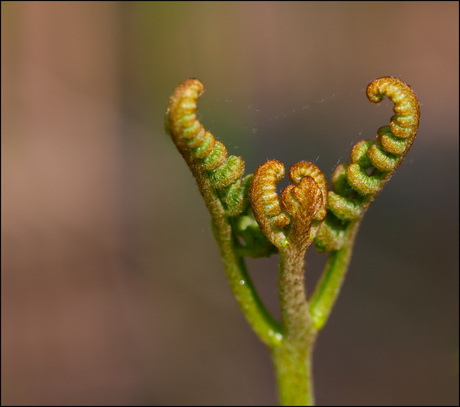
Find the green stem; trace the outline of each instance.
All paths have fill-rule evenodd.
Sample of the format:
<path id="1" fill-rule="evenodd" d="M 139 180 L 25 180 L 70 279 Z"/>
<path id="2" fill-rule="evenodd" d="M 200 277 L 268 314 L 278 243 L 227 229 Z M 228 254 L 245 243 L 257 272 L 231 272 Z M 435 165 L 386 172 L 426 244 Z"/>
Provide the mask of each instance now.
<path id="1" fill-rule="evenodd" d="M 305 256 L 305 250 L 288 250 L 280 250 L 279 261 L 278 284 L 283 332 L 287 338 L 296 339 L 305 339 L 315 334 L 312 324 L 305 292 L 304 278 Z"/>
<path id="2" fill-rule="evenodd" d="M 286 341 L 281 346 L 270 349 L 275 369 L 280 405 L 285 406 L 314 406 L 314 393 L 312 373 L 312 362 L 313 342 L 298 342 Z"/>
<path id="3" fill-rule="evenodd" d="M 362 217 L 350 223 L 346 231 L 346 240 L 343 246 L 338 250 L 330 253 L 328 260 L 322 274 L 310 299 L 309 304 L 310 313 L 313 325 L 318 332 L 323 327 L 327 320 L 336 301 L 343 283 L 350 262 L 356 235 Z"/>
<path id="4" fill-rule="evenodd" d="M 315 405 L 313 388 L 312 361 L 313 343 L 308 346 L 299 346 L 299 343 L 286 342 L 281 346 L 271 349 L 272 360 L 275 367 L 276 379 L 278 387 L 278 397 L 282 406 L 311 406 Z"/>
<path id="5" fill-rule="evenodd" d="M 218 245 L 228 281 L 235 297 L 245 317 L 260 339 L 270 347 L 278 346 L 282 340 L 280 325 L 269 313 L 258 295 L 247 271 L 243 258 L 238 255 L 236 251 L 236 239 L 233 233 L 231 221 L 229 217 L 225 215 L 225 211 L 216 191 L 212 186 L 207 173 L 192 163 L 190 167 L 195 178 L 200 191 L 211 215 L 214 235 Z"/>
<path id="6" fill-rule="evenodd" d="M 271 349 L 272 358 L 275 368 L 280 401 L 281 405 L 314 405 L 314 400 L 312 378 L 312 354 L 316 331 L 313 326 L 306 298 L 304 282 L 305 251 L 284 250 L 280 252 L 278 282 L 283 330 L 283 343 L 278 347 Z"/>
<path id="7" fill-rule="evenodd" d="M 248 273 L 243 259 L 236 254 L 234 242 L 230 222 L 221 220 L 213 224 L 226 274 L 229 284 L 238 303 L 247 320 L 261 340 L 271 348 L 279 345 L 282 340 L 280 325 L 271 315 L 265 307 L 257 293 Z"/>

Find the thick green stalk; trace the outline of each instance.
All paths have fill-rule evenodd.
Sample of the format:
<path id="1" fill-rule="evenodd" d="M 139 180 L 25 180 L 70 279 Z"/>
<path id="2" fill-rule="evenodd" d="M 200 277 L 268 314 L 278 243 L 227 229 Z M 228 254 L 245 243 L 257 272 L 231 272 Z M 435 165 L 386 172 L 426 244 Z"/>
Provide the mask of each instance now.
<path id="1" fill-rule="evenodd" d="M 271 349 L 271 353 L 272 359 L 275 369 L 280 405 L 285 406 L 310 406 L 314 405 L 314 394 L 312 370 L 312 362 L 313 342 L 301 343 L 287 340 L 280 346 Z"/>
<path id="2" fill-rule="evenodd" d="M 283 340 L 280 346 L 270 350 L 275 368 L 280 401 L 281 405 L 314 405 L 314 399 L 312 377 L 312 354 L 314 342 L 317 333 L 313 326 L 306 298 L 304 282 L 305 251 L 291 250 L 283 250 L 280 254 L 278 276 L 278 283 L 283 331 Z"/>

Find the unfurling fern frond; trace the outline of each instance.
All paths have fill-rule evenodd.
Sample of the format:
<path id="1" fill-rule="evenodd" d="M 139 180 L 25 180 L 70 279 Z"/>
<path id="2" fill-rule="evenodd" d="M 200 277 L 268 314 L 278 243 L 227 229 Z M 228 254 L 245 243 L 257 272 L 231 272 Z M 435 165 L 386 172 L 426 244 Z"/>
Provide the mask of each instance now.
<path id="1" fill-rule="evenodd" d="M 291 167 L 289 179 L 296 184 L 287 186 L 282 192 L 280 200 L 276 190 L 276 185 L 284 176 L 285 170 L 283 164 L 276 160 L 271 160 L 257 167 L 250 189 L 250 198 L 255 217 L 262 231 L 273 245 L 280 249 L 292 247 L 303 250 L 310 244 L 319 224 L 326 217 L 327 199 L 327 183 L 323 173 L 314 164 L 306 162 L 300 162 Z M 314 225 L 314 220 L 319 221 Z"/>
<path id="2" fill-rule="evenodd" d="M 165 120 L 167 131 L 190 168 L 211 215 L 212 228 L 230 286 L 239 305 L 249 323 L 260 338 L 269 348 L 275 367 L 277 381 L 282 405 L 313 405 L 311 358 L 315 338 L 326 322 L 340 292 L 350 261 L 357 232 L 365 211 L 397 168 L 413 143 L 418 126 L 420 113 L 417 99 L 410 87 L 392 76 L 373 80 L 367 87 L 367 96 L 372 103 L 379 103 L 385 95 L 394 103 L 394 112 L 389 125 L 378 129 L 376 140 L 359 141 L 353 148 L 350 157 L 352 162 L 340 164 L 333 173 L 330 192 L 323 173 L 313 163 L 299 162 L 291 167 L 289 174 L 291 183 L 278 194 L 277 185 L 285 174 L 285 165 L 274 159 L 259 166 L 254 173 L 243 178 L 244 162 L 240 157 L 228 156 L 226 147 L 204 128 L 196 116 L 197 100 L 205 89 L 198 79 L 188 79 L 179 86 L 170 98 Z M 277 279 L 281 317 L 279 321 L 266 309 L 246 269 L 244 257 L 267 257 L 274 253 L 279 253 Z M 306 251 L 314 240 L 317 250 L 329 252 L 326 265 L 309 299 L 307 299 L 304 277 Z"/>
<path id="3" fill-rule="evenodd" d="M 202 194 L 209 187 L 218 192 L 218 196 L 225 210 L 225 214 L 229 216 L 235 216 L 243 212 L 248 204 L 248 189 L 253 175 L 250 175 L 242 179 L 244 172 L 244 162 L 241 157 L 233 156 L 227 156 L 227 150 L 224 144 L 216 140 L 212 133 L 206 130 L 196 116 L 198 99 L 204 91 L 204 85 L 197 79 L 187 79 L 175 89 L 174 93 L 169 100 L 169 106 L 166 112 L 165 125 L 167 131 L 197 180 L 198 185 Z"/>
<path id="4" fill-rule="evenodd" d="M 335 170 L 332 177 L 332 189 L 329 193 L 328 217 L 321 227 L 315 240 L 315 246 L 320 251 L 329 251 L 338 250 L 343 244 L 343 233 L 347 222 L 359 219 L 372 201 L 390 178 L 402 161 L 410 148 L 415 138 L 419 123 L 420 113 L 418 101 L 412 89 L 399 79 L 392 77 L 385 77 L 375 80 L 368 85 L 367 90 L 368 99 L 374 103 L 379 103 L 386 95 L 394 104 L 394 114 L 391 118 L 390 125 L 381 127 L 377 132 L 376 141 L 368 140 L 358 142 L 351 151 L 351 163 L 345 163 L 338 166 Z"/>

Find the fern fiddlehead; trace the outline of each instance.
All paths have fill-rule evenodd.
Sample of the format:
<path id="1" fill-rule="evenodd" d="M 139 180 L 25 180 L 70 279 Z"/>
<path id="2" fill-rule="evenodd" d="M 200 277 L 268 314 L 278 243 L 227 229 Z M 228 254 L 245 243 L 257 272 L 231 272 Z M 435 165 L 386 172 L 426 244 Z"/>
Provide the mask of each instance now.
<path id="1" fill-rule="evenodd" d="M 210 212 L 214 236 L 219 246 L 221 256 L 231 288 L 248 321 L 259 336 L 267 345 L 274 346 L 280 342 L 281 334 L 278 322 L 267 312 L 256 291 L 248 274 L 241 255 L 242 252 L 249 255 L 268 255 L 274 252 L 261 238 L 260 232 L 250 220 L 250 216 L 245 211 L 249 201 L 248 192 L 253 175 L 244 176 L 244 162 L 241 157 L 227 156 L 227 150 L 224 144 L 216 140 L 212 133 L 206 130 L 197 118 L 197 100 L 205 90 L 203 84 L 198 79 L 188 79 L 179 85 L 170 98 L 165 117 L 165 127 L 195 178 L 199 190 Z M 237 235 L 258 247 L 248 247 L 241 251 Z"/>
<path id="2" fill-rule="evenodd" d="M 418 101 L 412 89 L 399 79 L 392 77 L 383 77 L 370 83 L 367 88 L 367 98 L 374 103 L 379 103 L 385 95 L 394 103 L 394 114 L 391 118 L 389 126 L 384 126 L 378 129 L 375 141 L 369 140 L 359 141 L 350 153 L 351 163 L 340 164 L 335 170 L 332 177 L 332 190 L 329 194 L 328 214 L 315 238 L 315 246 L 319 252 L 331 252 L 324 271 L 309 301 L 310 310 L 314 326 L 319 329 L 324 325 L 340 290 L 350 260 L 356 234 L 365 211 L 401 163 L 414 141 L 419 124 L 420 112 Z"/>
<path id="3" fill-rule="evenodd" d="M 317 249 L 321 251 L 329 251 L 338 250 L 345 242 L 343 231 L 343 224 L 360 218 L 369 205 L 375 198 L 403 160 L 415 138 L 419 123 L 420 112 L 417 99 L 411 88 L 399 79 L 391 77 L 385 77 L 372 81 L 367 88 L 367 95 L 369 100 L 374 103 L 379 103 L 386 95 L 394 104 L 394 114 L 391 119 L 389 126 L 384 126 L 378 129 L 376 140 L 364 140 L 357 143 L 350 153 L 351 163 L 345 163 L 338 166 L 332 176 L 332 189 L 329 193 L 329 202 L 328 209 L 331 214 L 320 230 L 315 242 Z M 342 222 L 331 220 L 331 215 L 337 218 Z"/>
<path id="4" fill-rule="evenodd" d="M 389 124 L 378 129 L 375 141 L 365 140 L 358 142 L 351 151 L 350 162 L 339 165 L 333 173 L 330 191 L 323 173 L 312 163 L 300 162 L 292 166 L 289 172 L 291 183 L 278 195 L 277 184 L 285 175 L 284 165 L 276 160 L 270 160 L 258 167 L 253 175 L 244 176 L 244 161 L 239 157 L 228 155 L 226 147 L 204 128 L 196 117 L 197 101 L 205 89 L 198 79 L 188 79 L 178 86 L 170 98 L 165 120 L 166 129 L 191 170 L 211 215 L 213 229 L 230 285 L 237 301 L 250 324 L 258 335 L 269 347 L 275 367 L 281 403 L 287 405 L 312 405 L 314 400 L 311 379 L 311 354 L 317 333 L 324 325 L 336 300 L 349 264 L 356 234 L 366 209 L 375 198 L 400 164 L 413 143 L 418 128 L 420 113 L 417 99 L 411 88 L 397 78 L 383 77 L 370 83 L 367 88 L 367 98 L 377 104 L 386 96 L 394 103 L 394 113 Z M 264 257 L 279 252 L 278 286 L 282 322 L 277 322 L 264 307 L 246 271 L 244 257 Z M 305 252 L 313 241 L 318 251 L 329 253 L 328 262 L 308 302 L 304 284 Z"/>
<path id="5" fill-rule="evenodd" d="M 196 116 L 198 99 L 204 91 L 204 85 L 197 79 L 188 79 L 178 86 L 171 97 L 165 118 L 166 131 L 170 134 L 176 146 L 195 176 L 202 192 L 210 187 L 215 191 L 219 191 L 218 196 L 225 210 L 225 215 L 234 216 L 241 214 L 248 204 L 247 193 L 252 176 L 250 175 L 242 179 L 244 172 L 244 162 L 241 157 L 227 155 L 227 150 L 224 144 L 216 140 L 213 134 L 205 129 Z M 202 179 L 208 179 L 209 183 L 204 183 Z"/>
<path id="6" fill-rule="evenodd" d="M 290 172 L 290 179 L 296 185 L 290 185 L 283 190 L 280 200 L 276 191 L 276 185 L 284 176 L 285 172 L 284 165 L 276 160 L 270 160 L 258 167 L 254 175 L 250 190 L 250 198 L 255 217 L 261 229 L 267 237 L 278 249 L 282 250 L 291 245 L 302 247 L 305 251 L 312 239 L 310 232 L 312 224 L 315 219 L 319 221 L 323 220 L 326 215 L 327 201 L 327 182 L 322 172 L 314 164 L 306 162 L 299 162 L 292 166 Z"/>

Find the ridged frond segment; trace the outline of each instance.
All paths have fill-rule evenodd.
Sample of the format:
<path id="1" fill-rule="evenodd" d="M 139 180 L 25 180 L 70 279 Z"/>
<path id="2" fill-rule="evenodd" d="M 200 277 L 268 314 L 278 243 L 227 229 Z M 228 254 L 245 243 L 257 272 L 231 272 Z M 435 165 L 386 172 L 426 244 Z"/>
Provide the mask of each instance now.
<path id="1" fill-rule="evenodd" d="M 217 191 L 228 216 L 235 216 L 243 212 L 249 203 L 248 196 L 248 191 L 252 176 L 242 179 L 244 172 L 244 162 L 241 157 L 233 156 L 227 156 L 227 150 L 224 144 L 216 140 L 212 133 L 206 130 L 197 117 L 197 100 L 204 91 L 204 85 L 197 79 L 190 78 L 186 80 L 177 87 L 169 100 L 169 106 L 166 112 L 165 121 L 165 126 L 173 141 L 195 176 L 199 174 L 208 178 L 213 188 Z"/>
<path id="2" fill-rule="evenodd" d="M 314 227 L 315 232 L 318 225 L 325 218 L 327 203 L 327 183 L 323 174 L 313 163 L 300 162 L 291 167 L 290 178 L 294 185 L 287 186 L 282 192 L 280 199 L 276 190 L 277 183 L 284 177 L 285 172 L 284 165 L 276 160 L 271 160 L 257 167 L 250 189 L 250 199 L 255 218 L 263 232 L 270 242 L 279 249 L 291 247 L 306 249 L 313 238 L 312 225 L 316 219 L 317 223 Z"/>
<path id="3" fill-rule="evenodd" d="M 321 192 L 321 204 L 315 214 L 315 219 L 322 220 L 326 217 L 327 211 L 328 187 L 327 181 L 322 171 L 314 164 L 309 162 L 302 161 L 293 165 L 290 170 L 290 180 L 296 184 L 300 184 L 305 177 L 311 177 Z"/>
<path id="4" fill-rule="evenodd" d="M 420 116 L 420 110 L 417 98 L 411 87 L 395 77 L 384 77 L 375 80 L 370 83 L 367 88 L 367 95 L 369 100 L 374 103 L 379 103 L 386 95 L 394 104 L 393 110 L 395 114 L 391 117 L 390 128 L 392 134 L 399 138 L 408 139 L 413 139 L 418 129 Z"/>
<path id="5" fill-rule="evenodd" d="M 288 240 L 291 245 L 301 249 L 306 249 L 309 245 L 314 237 L 311 231 L 313 221 L 323 206 L 322 194 L 321 190 L 316 183 L 313 178 L 308 176 L 303 178 L 298 185 L 290 185 L 283 190 L 282 195 L 282 202 L 286 210 L 293 219 L 288 235 Z"/>
<path id="6" fill-rule="evenodd" d="M 334 172 L 332 178 L 332 189 L 329 193 L 328 218 L 332 215 L 342 221 L 342 226 L 347 222 L 359 219 L 372 201 L 390 178 L 402 161 L 409 150 L 415 138 L 419 124 L 420 114 L 419 104 L 414 92 L 407 84 L 394 77 L 385 77 L 374 80 L 367 86 L 367 98 L 374 103 L 379 103 L 385 95 L 392 101 L 394 114 L 390 120 L 390 125 L 384 126 L 378 129 L 375 141 L 369 140 L 364 140 L 357 143 L 350 154 L 351 162 L 339 165 Z M 316 237 L 315 245 L 319 251 L 334 251 L 341 247 L 340 234 L 344 230 L 341 225 L 337 230 L 337 222 L 324 222 Z M 336 231 L 331 230 L 331 224 L 335 224 Z"/>
<path id="7" fill-rule="evenodd" d="M 258 167 L 255 172 L 250 188 L 250 201 L 254 216 L 261 230 L 270 242 L 279 249 L 287 246 L 286 234 L 282 229 L 290 223 L 290 218 L 282 211 L 281 204 L 276 189 L 277 183 L 285 176 L 285 169 L 283 164 L 276 160 L 270 160 Z"/>

